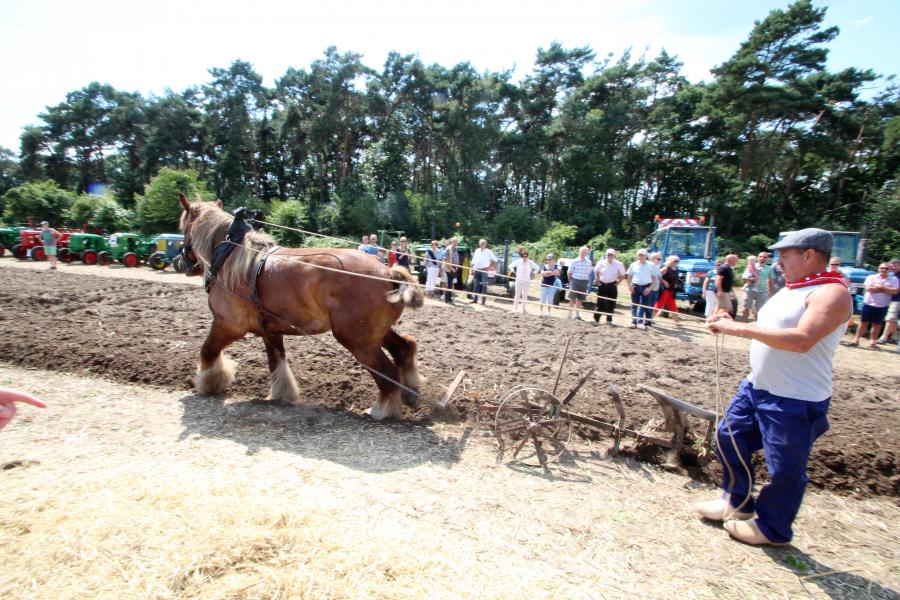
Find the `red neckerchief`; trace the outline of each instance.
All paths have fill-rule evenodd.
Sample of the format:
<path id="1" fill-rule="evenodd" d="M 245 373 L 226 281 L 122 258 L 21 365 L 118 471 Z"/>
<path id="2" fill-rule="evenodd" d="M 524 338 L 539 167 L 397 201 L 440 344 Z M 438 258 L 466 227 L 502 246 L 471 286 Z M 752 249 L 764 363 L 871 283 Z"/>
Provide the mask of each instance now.
<path id="1" fill-rule="evenodd" d="M 809 286 L 820 285 L 832 283 L 837 283 L 849 289 L 849 285 L 846 278 L 840 272 L 832 271 L 822 272 L 806 277 L 796 282 L 786 284 L 789 289 L 796 289 Z"/>

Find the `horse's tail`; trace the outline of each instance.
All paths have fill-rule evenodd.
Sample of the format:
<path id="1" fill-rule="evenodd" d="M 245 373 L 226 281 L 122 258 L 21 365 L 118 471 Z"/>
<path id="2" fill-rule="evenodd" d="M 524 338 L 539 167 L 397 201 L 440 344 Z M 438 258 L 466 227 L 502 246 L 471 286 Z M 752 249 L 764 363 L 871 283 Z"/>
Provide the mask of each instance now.
<path id="1" fill-rule="evenodd" d="M 415 286 L 409 284 L 417 282 L 409 271 L 402 267 L 396 265 L 390 268 L 389 276 L 396 288 L 394 291 L 388 293 L 387 298 L 389 302 L 396 303 L 400 302 L 406 307 L 413 308 L 417 308 L 422 306 L 424 302 L 423 293 Z"/>

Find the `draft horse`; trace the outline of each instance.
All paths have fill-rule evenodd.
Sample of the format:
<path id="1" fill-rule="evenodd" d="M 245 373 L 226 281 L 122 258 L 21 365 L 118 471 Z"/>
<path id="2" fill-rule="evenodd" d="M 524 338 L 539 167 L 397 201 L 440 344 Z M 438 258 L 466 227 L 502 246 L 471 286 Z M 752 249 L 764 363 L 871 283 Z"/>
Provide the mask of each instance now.
<path id="1" fill-rule="evenodd" d="M 271 380 L 270 399 L 299 403 L 300 397 L 298 385 L 286 359 L 283 335 L 316 335 L 328 332 L 359 361 L 368 367 L 379 389 L 379 398 L 368 411 L 375 420 L 401 417 L 401 400 L 412 401 L 396 384 L 378 374 L 382 374 L 416 391 L 425 381 L 418 373 L 415 339 L 399 334 L 392 328 L 406 307 L 415 308 L 422 305 L 423 297 L 409 272 L 399 267 L 388 268 L 374 257 L 355 250 L 324 248 L 278 248 L 271 237 L 259 231 L 250 231 L 225 260 L 208 286 L 208 304 L 213 316 L 213 323 L 200 352 L 200 360 L 194 382 L 196 392 L 203 395 L 223 393 L 234 380 L 236 363 L 222 354 L 226 347 L 250 333 L 260 336 L 265 344 Z M 190 202 L 181 194 L 181 228 L 184 234 L 183 252 L 187 276 L 198 275 L 211 266 L 216 246 L 224 241 L 234 217 L 222 209 L 221 202 Z M 376 276 L 378 280 L 357 276 L 353 274 Z M 318 264 L 338 271 L 321 269 Z"/>

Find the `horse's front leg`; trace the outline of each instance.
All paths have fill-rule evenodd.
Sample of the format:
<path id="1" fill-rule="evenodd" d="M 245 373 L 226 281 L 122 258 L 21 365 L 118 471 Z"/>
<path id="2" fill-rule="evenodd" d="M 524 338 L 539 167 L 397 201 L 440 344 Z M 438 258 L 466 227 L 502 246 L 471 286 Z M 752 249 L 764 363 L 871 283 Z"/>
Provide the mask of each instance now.
<path id="1" fill-rule="evenodd" d="M 299 389 L 294 376 L 287 362 L 282 334 L 274 334 L 263 337 L 265 345 L 270 373 L 271 384 L 269 400 L 278 400 L 298 404 L 300 400 Z"/>
<path id="2" fill-rule="evenodd" d="M 214 320 L 210 331 L 201 349 L 200 356 L 200 362 L 194 381 L 194 388 L 199 395 L 211 395 L 223 393 L 235 378 L 236 365 L 234 361 L 223 355 L 224 348 L 242 337 L 247 332 L 239 332 L 224 326 L 219 320 Z"/>

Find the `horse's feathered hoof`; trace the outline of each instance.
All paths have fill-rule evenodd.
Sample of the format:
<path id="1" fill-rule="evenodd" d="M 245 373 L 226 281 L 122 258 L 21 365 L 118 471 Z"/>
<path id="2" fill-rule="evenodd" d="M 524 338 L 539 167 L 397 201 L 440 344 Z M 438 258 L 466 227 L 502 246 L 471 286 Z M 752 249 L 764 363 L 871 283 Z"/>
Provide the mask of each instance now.
<path id="1" fill-rule="evenodd" d="M 237 366 L 236 362 L 222 354 L 210 368 L 203 370 L 198 369 L 197 375 L 194 380 L 194 388 L 197 394 L 204 395 L 214 395 L 224 393 L 228 387 L 234 380 Z"/>

